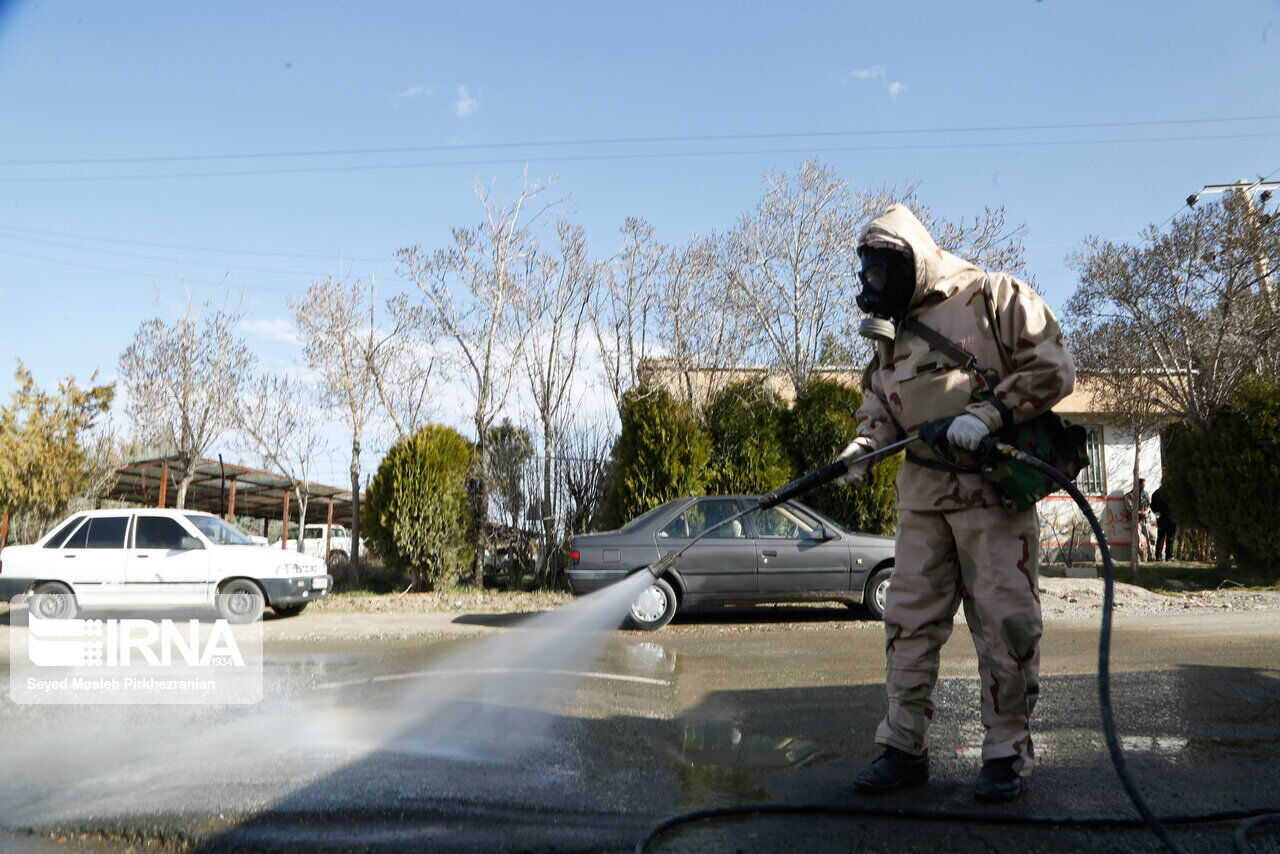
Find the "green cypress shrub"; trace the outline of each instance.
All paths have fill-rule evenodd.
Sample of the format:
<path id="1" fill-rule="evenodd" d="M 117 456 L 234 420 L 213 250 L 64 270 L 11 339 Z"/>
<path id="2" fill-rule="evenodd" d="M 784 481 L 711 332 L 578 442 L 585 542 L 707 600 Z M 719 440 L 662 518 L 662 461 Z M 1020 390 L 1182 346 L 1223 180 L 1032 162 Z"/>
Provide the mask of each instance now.
<path id="1" fill-rule="evenodd" d="M 1195 496 L 1204 486 L 1200 481 L 1200 469 L 1195 462 L 1201 453 L 1200 434 L 1185 425 L 1177 425 L 1166 430 L 1162 435 L 1164 470 L 1161 482 L 1162 495 L 1169 504 L 1181 529 L 1197 528 L 1208 532 L 1206 520 L 1199 511 L 1200 506 Z"/>
<path id="2" fill-rule="evenodd" d="M 816 380 L 800 392 L 787 420 L 787 442 L 796 470 L 802 473 L 817 469 L 835 460 L 839 454 L 857 435 L 857 410 L 862 402 L 862 394 L 856 389 L 831 380 Z M 896 530 L 896 489 L 894 483 L 903 458 L 900 454 L 874 465 L 863 482 L 850 487 L 831 485 L 802 496 L 800 500 L 849 529 L 868 533 L 891 534 Z"/>
<path id="3" fill-rule="evenodd" d="M 785 406 L 777 394 L 756 384 L 744 382 L 730 385 L 718 394 L 702 412 L 711 443 L 711 460 L 707 490 L 715 494 L 757 494 L 766 492 L 794 478 L 794 469 L 786 448 L 784 437 Z"/>
<path id="4" fill-rule="evenodd" d="M 1179 522 L 1201 526 L 1230 549 L 1238 569 L 1255 580 L 1273 582 L 1280 577 L 1280 492 L 1280 385 L 1261 379 L 1252 379 L 1240 386 L 1227 406 L 1211 417 L 1204 432 L 1181 431 L 1168 448 L 1166 473 L 1163 485 Z"/>
<path id="5" fill-rule="evenodd" d="M 643 513 L 672 499 L 704 493 L 707 484 L 711 442 L 689 403 L 677 401 L 666 390 L 638 388 L 625 392 L 621 414 L 621 432 L 614 446 L 614 482 L 607 501 L 606 525 L 616 528 Z"/>
<path id="6" fill-rule="evenodd" d="M 470 564 L 472 554 L 467 536 L 470 520 L 466 482 L 473 451 L 472 444 L 452 428 L 430 424 L 410 436 L 400 439 L 389 449 L 367 491 L 361 514 L 362 531 L 374 553 L 393 571 L 412 581 L 416 588 L 456 581 Z"/>

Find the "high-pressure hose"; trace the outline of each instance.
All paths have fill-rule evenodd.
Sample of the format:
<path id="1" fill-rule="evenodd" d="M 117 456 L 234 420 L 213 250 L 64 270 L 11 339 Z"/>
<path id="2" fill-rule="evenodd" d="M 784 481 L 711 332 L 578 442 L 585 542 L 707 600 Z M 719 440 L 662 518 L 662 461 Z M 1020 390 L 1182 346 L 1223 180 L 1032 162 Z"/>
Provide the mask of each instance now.
<path id="1" fill-rule="evenodd" d="M 1170 835 L 1165 824 L 1183 825 L 1245 820 L 1235 831 L 1235 844 L 1240 854 L 1250 854 L 1246 836 L 1252 828 L 1262 824 L 1280 822 L 1280 815 L 1275 808 L 1156 817 L 1139 791 L 1130 774 L 1116 732 L 1111 702 L 1110 653 L 1114 588 L 1114 569 L 1104 532 L 1088 501 L 1068 477 L 1042 460 L 996 438 L 983 439 L 977 456 L 984 460 L 995 454 L 1023 463 L 1048 476 L 1069 494 L 1088 520 L 1102 555 L 1105 588 L 1098 658 L 1098 694 L 1103 733 L 1113 767 L 1125 791 L 1141 817 L 1141 823 L 1134 819 L 1037 816 L 1012 816 L 996 814 L 820 804 L 771 804 L 711 809 L 685 814 L 662 822 L 637 843 L 635 852 L 643 854 L 654 840 L 677 826 L 718 818 L 769 815 L 812 815 L 907 818 L 918 820 L 1031 825 L 1068 825 L 1086 827 L 1134 827 L 1145 823 L 1172 853 L 1183 854 L 1183 849 Z M 678 551 L 666 555 L 647 569 L 657 578 L 673 567 L 682 553 L 711 532 L 758 509 L 770 507 L 831 482 L 848 471 L 849 463 L 840 459 L 763 496 L 757 504 L 706 529 Z M 938 448 L 946 433 L 939 421 L 928 429 L 856 460 L 860 465 L 895 451 L 917 439 L 924 440 L 938 456 L 958 470 L 978 471 L 977 466 L 961 466 L 946 458 Z"/>
<path id="2" fill-rule="evenodd" d="M 1109 547 L 1100 523 L 1088 502 L 1073 482 L 1055 468 L 1036 457 L 1004 442 L 987 438 L 994 452 L 1032 467 L 1050 477 L 1072 497 L 1088 520 L 1101 552 L 1104 570 L 1104 599 L 1099 644 L 1098 669 L 1098 693 L 1103 732 L 1113 766 L 1129 798 L 1148 825 L 1172 853 L 1183 851 L 1151 810 L 1131 777 L 1117 736 L 1111 702 L 1109 661 L 1114 597 L 1114 570 Z"/>

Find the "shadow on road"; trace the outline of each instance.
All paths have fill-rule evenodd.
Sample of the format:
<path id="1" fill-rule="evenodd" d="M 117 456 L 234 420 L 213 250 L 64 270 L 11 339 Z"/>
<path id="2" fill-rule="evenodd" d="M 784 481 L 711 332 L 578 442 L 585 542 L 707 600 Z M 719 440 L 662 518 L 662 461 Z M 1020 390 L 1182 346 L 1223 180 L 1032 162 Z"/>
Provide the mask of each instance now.
<path id="1" fill-rule="evenodd" d="M 874 618 L 863 608 L 849 606 L 779 604 L 775 605 L 729 606 L 696 610 L 677 614 L 672 624 L 704 625 L 709 624 L 792 623 L 811 623 L 861 621 L 873 622 Z"/>
<path id="2" fill-rule="evenodd" d="M 512 627 L 518 625 L 523 621 L 548 612 L 542 611 L 533 612 L 491 613 L 461 614 L 453 619 L 452 623 L 467 625 L 475 625 L 499 628 Z"/>

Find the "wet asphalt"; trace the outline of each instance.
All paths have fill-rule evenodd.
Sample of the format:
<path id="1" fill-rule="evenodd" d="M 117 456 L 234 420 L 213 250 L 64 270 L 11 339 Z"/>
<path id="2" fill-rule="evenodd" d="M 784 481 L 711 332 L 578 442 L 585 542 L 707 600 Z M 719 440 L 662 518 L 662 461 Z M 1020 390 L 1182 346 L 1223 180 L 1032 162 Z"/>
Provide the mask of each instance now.
<path id="1" fill-rule="evenodd" d="M 1159 843 L 1145 829 L 999 824 L 1012 816 L 1133 818 L 1102 743 L 1096 688 L 1097 627 L 1086 623 L 1049 623 L 1043 647 L 1041 697 L 1034 724 L 1039 762 L 1020 801 L 986 808 L 971 801 L 982 736 L 973 648 L 960 626 L 944 651 L 928 786 L 874 799 L 854 792 L 849 779 L 879 752 L 869 739 L 884 709 L 882 629 L 843 608 L 762 608 L 687 616 L 658 633 L 616 632 L 599 638 L 604 650 L 547 656 L 547 667 L 528 672 L 461 673 L 473 636 L 273 641 L 268 631 L 265 700 L 256 707 L 41 707 L 0 703 L 0 730 L 11 762 L 0 783 L 0 851 L 628 851 L 664 818 L 711 808 L 777 804 L 980 813 L 995 821 L 973 822 L 821 814 L 717 818 L 676 828 L 653 841 L 652 851 L 1159 851 Z M 1280 807 L 1280 612 L 1132 617 L 1118 622 L 1112 664 L 1116 719 L 1133 777 L 1160 815 Z M 514 617 L 464 614 L 457 620 L 516 646 L 540 641 Z M 1173 833 L 1191 851 L 1232 851 L 1232 823 L 1179 827 Z M 1252 850 L 1280 852 L 1280 824 L 1256 831 Z"/>

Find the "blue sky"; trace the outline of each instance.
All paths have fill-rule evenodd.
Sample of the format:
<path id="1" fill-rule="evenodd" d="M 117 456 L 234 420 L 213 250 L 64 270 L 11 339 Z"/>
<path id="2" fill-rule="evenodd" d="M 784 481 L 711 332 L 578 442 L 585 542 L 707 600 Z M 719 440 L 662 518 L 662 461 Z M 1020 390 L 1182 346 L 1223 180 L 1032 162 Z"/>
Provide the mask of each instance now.
<path id="1" fill-rule="evenodd" d="M 66 374 L 110 376 L 140 322 L 155 313 L 154 292 L 178 301 L 184 274 L 200 298 L 224 278 L 245 291 L 255 323 L 249 340 L 269 364 L 288 365 L 297 355 L 270 334 L 288 314 L 283 295 L 342 268 L 353 276 L 377 275 L 388 293 L 402 287 L 387 256 L 405 244 L 442 245 L 451 226 L 477 219 L 469 182 L 477 174 L 512 188 L 524 161 L 538 178 L 558 174 L 598 255 L 611 253 L 624 216 L 646 216 L 667 242 L 728 226 L 759 197 L 762 173 L 816 155 L 856 185 L 918 178 L 925 201 L 952 216 L 1000 205 L 1028 225 L 1028 259 L 1050 304 L 1061 307 L 1074 285 L 1063 258 L 1088 233 L 1121 239 L 1167 217 L 1199 186 L 1280 170 L 1280 7 L 1274 2 L 773 3 L 98 3 L 0 2 L 0 391 L 7 398 L 14 361 L 21 357 L 45 385 Z M 300 156 L 306 152 L 374 148 L 437 148 L 386 154 Z M 1111 126 L 979 131 L 965 129 L 1090 124 Z M 700 141 L 689 137 L 800 134 Z M 29 163 L 106 159 L 119 163 Z M 222 157 L 287 152 L 283 157 Z"/>

